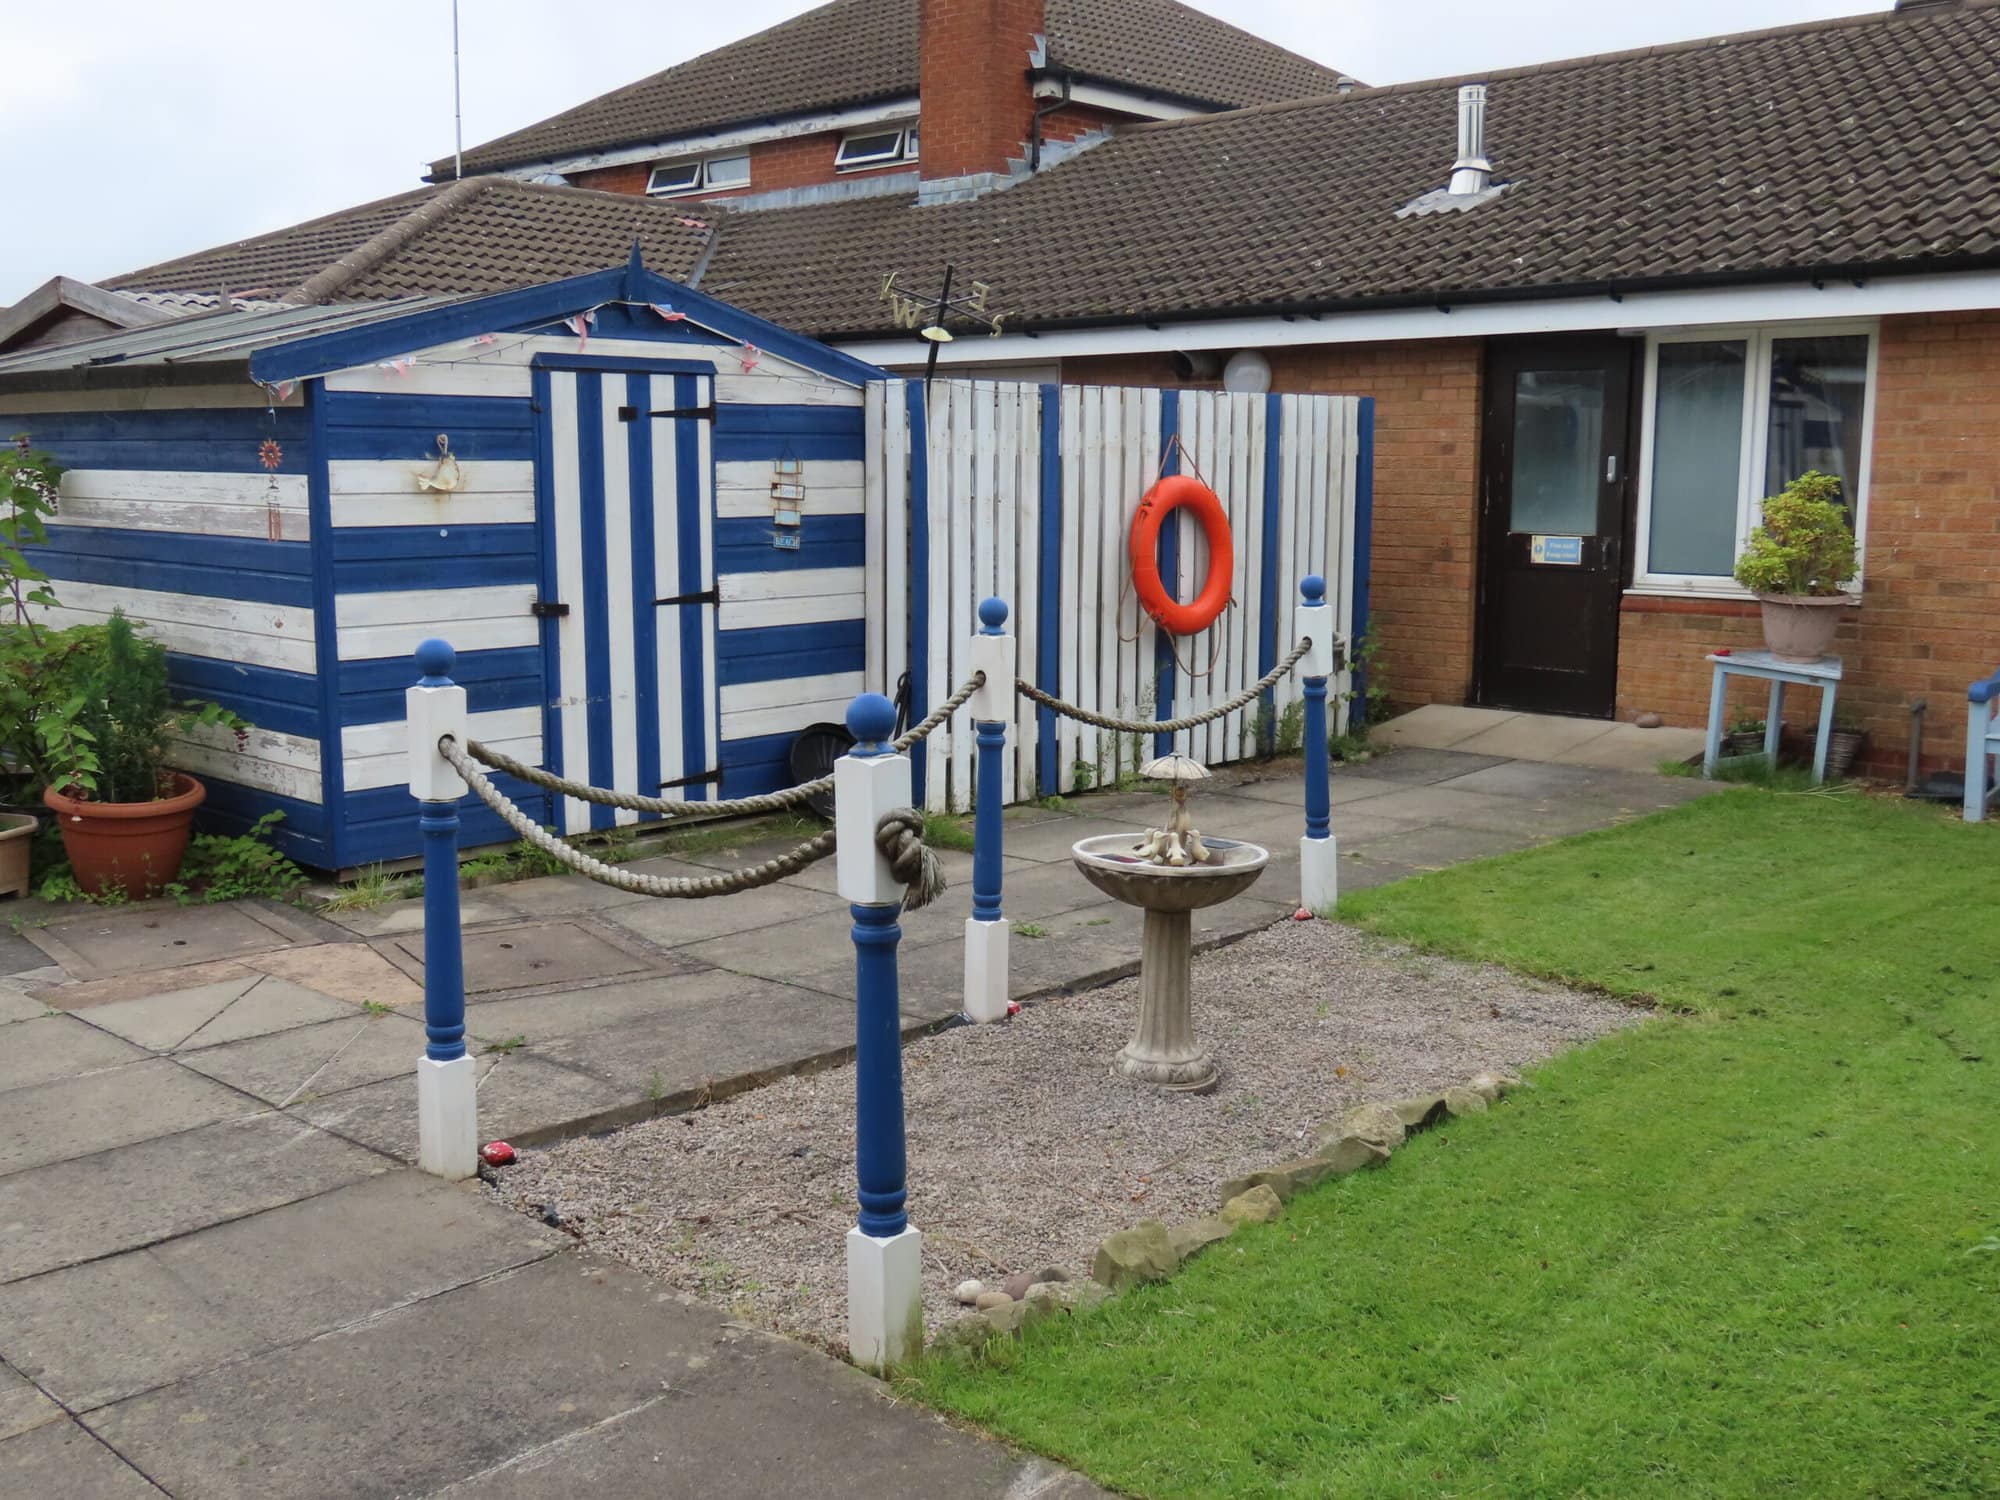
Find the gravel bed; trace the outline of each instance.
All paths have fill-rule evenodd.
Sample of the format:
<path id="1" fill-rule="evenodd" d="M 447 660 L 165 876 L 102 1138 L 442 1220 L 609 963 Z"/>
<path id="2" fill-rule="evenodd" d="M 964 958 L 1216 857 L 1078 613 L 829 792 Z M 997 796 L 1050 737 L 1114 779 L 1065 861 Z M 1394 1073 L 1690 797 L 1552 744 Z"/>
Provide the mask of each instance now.
<path id="1" fill-rule="evenodd" d="M 1220 1087 L 1208 1096 L 1174 1095 L 1108 1075 L 1107 1063 L 1131 1033 L 1138 981 L 1032 1005 L 1007 1025 L 957 1028 L 904 1049 L 911 1221 L 925 1232 L 927 1318 L 933 1331 L 955 1312 L 950 1289 L 969 1276 L 995 1285 L 1010 1272 L 1056 1265 L 1082 1272 L 1103 1235 L 1151 1216 L 1173 1223 L 1213 1211 L 1216 1187 L 1228 1178 L 1298 1153 L 1314 1129 L 1358 1103 L 1457 1084 L 1481 1069 L 1512 1070 L 1640 1019 L 1632 1008 L 1483 966 L 1438 959 L 1326 922 L 1282 924 L 1194 961 L 1197 1030 L 1224 1066 Z M 776 1083 L 699 1111 L 529 1153 L 498 1177 L 501 1196 L 529 1213 L 551 1208 L 589 1244 L 664 1282 L 794 1336 L 845 1347 L 844 1234 L 853 1217 L 853 1071 L 846 1067 Z"/>

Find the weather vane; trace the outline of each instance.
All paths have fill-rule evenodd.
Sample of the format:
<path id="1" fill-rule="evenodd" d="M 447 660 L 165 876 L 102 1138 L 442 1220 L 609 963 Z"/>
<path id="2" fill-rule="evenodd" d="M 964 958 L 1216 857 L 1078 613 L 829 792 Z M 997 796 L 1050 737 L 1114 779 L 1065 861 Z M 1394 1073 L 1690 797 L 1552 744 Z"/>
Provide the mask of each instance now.
<path id="1" fill-rule="evenodd" d="M 893 321 L 900 327 L 914 330 L 930 344 L 924 376 L 927 386 L 933 375 L 941 346 L 955 338 L 946 325 L 948 317 L 987 331 L 988 337 L 998 337 L 1003 330 L 1004 315 L 987 312 L 987 301 L 992 289 L 987 282 L 971 281 L 972 292 L 953 295 L 954 266 L 946 265 L 941 288 L 936 296 L 903 291 L 898 284 L 900 270 L 886 274 L 879 297 L 890 304 Z"/>

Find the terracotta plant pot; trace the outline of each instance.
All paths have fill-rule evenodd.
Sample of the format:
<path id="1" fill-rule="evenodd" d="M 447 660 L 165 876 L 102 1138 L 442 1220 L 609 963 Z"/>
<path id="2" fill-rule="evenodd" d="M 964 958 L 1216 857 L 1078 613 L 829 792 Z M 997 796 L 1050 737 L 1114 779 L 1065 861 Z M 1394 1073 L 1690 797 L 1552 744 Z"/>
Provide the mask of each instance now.
<path id="1" fill-rule="evenodd" d="M 1763 628 L 1768 649 L 1781 661 L 1803 664 L 1816 663 L 1829 654 L 1841 617 L 1839 612 L 1851 602 L 1845 594 L 1828 597 L 1757 594 L 1762 606 Z"/>
<path id="2" fill-rule="evenodd" d="M 205 786 L 185 773 L 172 772 L 176 791 L 168 797 L 146 802 L 104 803 L 77 799 L 49 787 L 42 799 L 57 815 L 64 847 L 79 886 L 92 897 L 110 889 L 140 900 L 177 878 L 188 842 L 193 813 L 205 798 Z"/>
<path id="3" fill-rule="evenodd" d="M 39 819 L 33 815 L 0 811 L 0 895 L 26 895 L 29 891 L 31 847 L 33 838 L 39 826 Z"/>

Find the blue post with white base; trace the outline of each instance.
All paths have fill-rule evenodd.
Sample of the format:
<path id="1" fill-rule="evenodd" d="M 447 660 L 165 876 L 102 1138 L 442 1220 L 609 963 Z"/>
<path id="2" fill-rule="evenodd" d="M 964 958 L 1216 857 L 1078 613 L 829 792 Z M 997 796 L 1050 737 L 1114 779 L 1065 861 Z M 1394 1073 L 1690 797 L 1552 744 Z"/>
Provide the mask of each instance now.
<path id="1" fill-rule="evenodd" d="M 1302 601 L 1295 614 L 1295 640 L 1310 638 L 1311 646 L 1300 662 L 1304 708 L 1305 790 L 1305 834 L 1300 843 L 1301 909 L 1317 914 L 1330 910 L 1338 900 L 1337 846 L 1330 824 L 1330 778 L 1327 710 L 1329 678 L 1333 675 L 1338 657 L 1332 610 L 1326 603 L 1324 578 L 1311 574 L 1301 581 Z"/>
<path id="2" fill-rule="evenodd" d="M 856 956 L 856 1163 L 860 1214 L 847 1236 L 849 1350 L 857 1366 L 879 1371 L 913 1357 L 922 1350 L 921 1233 L 908 1225 L 897 958 L 902 888 L 876 842 L 876 830 L 884 815 L 909 802 L 909 758 L 891 749 L 896 714 L 892 702 L 879 694 L 862 694 L 849 708 L 846 725 L 857 743 L 835 766 L 837 876 L 840 893 L 851 905 Z"/>
<path id="3" fill-rule="evenodd" d="M 449 734 L 462 745 L 467 737 L 466 691 L 449 679 L 456 656 L 442 639 L 422 642 L 414 653 L 421 680 L 405 692 L 409 733 L 409 789 L 422 805 L 419 819 L 423 840 L 425 888 L 425 1056 L 418 1061 L 419 1168 L 453 1181 L 476 1175 L 478 1162 L 475 1064 L 465 1045 L 465 1012 L 457 856 L 458 802 L 467 790 L 465 782 L 437 751 L 438 739 Z"/>
<path id="4" fill-rule="evenodd" d="M 976 1023 L 1005 1020 L 1010 996 L 1009 967 L 1010 921 L 1001 915 L 1004 773 L 1015 692 L 1016 643 L 1005 628 L 1009 606 L 996 596 L 982 601 L 977 612 L 982 626 L 971 644 L 970 667 L 986 677 L 967 705 L 977 732 L 977 782 L 972 912 L 965 929 L 964 1014 Z"/>

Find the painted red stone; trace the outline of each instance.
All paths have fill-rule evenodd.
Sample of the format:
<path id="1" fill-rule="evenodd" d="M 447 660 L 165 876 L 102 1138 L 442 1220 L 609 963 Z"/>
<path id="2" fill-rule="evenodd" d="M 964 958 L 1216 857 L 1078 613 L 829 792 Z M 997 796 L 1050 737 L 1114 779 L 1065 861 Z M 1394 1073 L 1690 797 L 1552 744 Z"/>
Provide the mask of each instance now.
<path id="1" fill-rule="evenodd" d="M 479 1154 L 483 1162 L 490 1166 L 498 1167 L 512 1164 L 516 1159 L 516 1152 L 510 1144 L 504 1141 L 496 1140 L 481 1147 Z"/>

